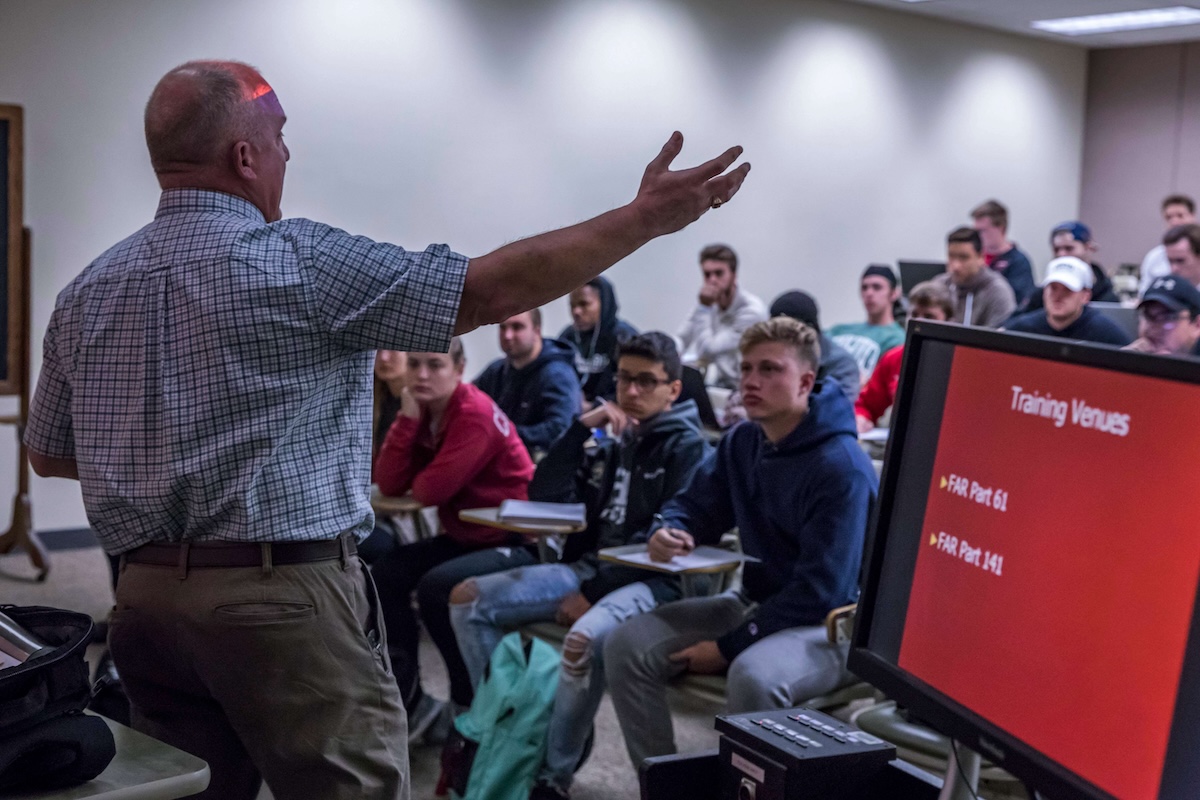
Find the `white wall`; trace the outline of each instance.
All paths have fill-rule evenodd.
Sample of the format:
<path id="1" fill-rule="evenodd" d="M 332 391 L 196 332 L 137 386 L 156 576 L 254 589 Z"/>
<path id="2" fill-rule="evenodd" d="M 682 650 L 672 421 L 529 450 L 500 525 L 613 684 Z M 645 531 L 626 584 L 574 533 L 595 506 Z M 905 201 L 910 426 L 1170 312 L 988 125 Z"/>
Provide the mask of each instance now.
<path id="1" fill-rule="evenodd" d="M 285 214 L 308 216 L 414 247 L 441 240 L 468 254 L 481 254 L 508 240 L 582 219 L 630 199 L 646 162 L 675 127 L 688 137 L 681 162 L 691 165 L 739 142 L 755 167 L 740 197 L 683 233 L 654 242 L 611 270 L 627 318 L 642 328 L 674 328 L 690 309 L 697 283 L 696 252 L 709 241 L 730 242 L 742 256 L 744 285 L 768 299 L 787 288 L 807 288 L 820 299 L 827 323 L 858 317 L 856 277 L 867 262 L 941 256 L 943 237 L 977 201 L 996 195 L 1013 209 L 1013 233 L 1040 262 L 1046 260 L 1045 232 L 1078 209 L 1086 52 L 846 3 L 778 0 L 741 4 L 663 0 L 338 0 L 214 0 L 170 3 L 151 0 L 0 0 L 0 101 L 24 104 L 27 122 L 27 221 L 35 233 L 33 304 L 35 359 L 56 292 L 100 251 L 149 220 L 158 197 L 140 136 L 140 111 L 156 79 L 173 65 L 196 56 L 238 58 L 259 66 L 275 87 L 290 117 L 287 134 L 293 156 L 284 197 Z M 76 488 L 62 481 L 34 480 L 34 516 L 40 530 L 85 523 Z M 468 354 L 476 370 L 497 354 L 491 330 L 469 336 Z M 0 503 L 10 494 L 12 457 L 0 448 Z M 566 324 L 565 301 L 547 308 L 547 329 Z"/>

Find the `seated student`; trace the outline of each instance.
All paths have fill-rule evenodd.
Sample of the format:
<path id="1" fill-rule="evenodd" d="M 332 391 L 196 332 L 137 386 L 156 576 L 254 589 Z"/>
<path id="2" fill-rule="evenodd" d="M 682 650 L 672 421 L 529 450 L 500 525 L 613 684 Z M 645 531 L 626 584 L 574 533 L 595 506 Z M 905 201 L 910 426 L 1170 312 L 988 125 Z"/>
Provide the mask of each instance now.
<path id="1" fill-rule="evenodd" d="M 638 332 L 635 327 L 617 317 L 619 306 L 611 283 L 603 277 L 598 277 L 568 295 L 573 323 L 562 330 L 558 337 L 575 347 L 575 368 L 581 382 L 586 408 L 593 407 L 597 398 L 610 399 L 615 396 L 615 356 L 618 345 Z"/>
<path id="2" fill-rule="evenodd" d="M 855 601 L 868 514 L 879 485 L 870 461 L 857 443 L 851 402 L 829 381 L 814 391 L 819 353 L 816 331 L 790 318 L 778 317 L 751 327 L 743 337 L 741 390 L 750 420 L 729 431 L 683 492 L 662 509 L 663 523 L 648 542 L 652 559 L 666 561 L 698 544 L 715 544 L 723 532 L 738 527 L 743 551 L 761 560 L 745 564 L 742 588 L 713 597 L 684 599 L 632 618 L 610 633 L 604 649 L 608 685 L 634 766 L 647 757 L 672 753 L 675 749 L 670 713 L 665 697 L 667 681 L 682 672 L 719 673 L 728 670 L 727 702 L 731 712 L 792 706 L 850 681 L 845 664 L 847 649 L 829 644 L 823 623 L 828 611 Z"/>
<path id="3" fill-rule="evenodd" d="M 1077 257 L 1068 256 L 1056 258 L 1049 263 L 1046 277 L 1042 284 L 1043 307 L 1012 318 L 1002 326 L 1005 330 L 1122 346 L 1129 344 L 1129 337 L 1118 325 L 1089 306 L 1094 278 L 1091 266 Z"/>
<path id="4" fill-rule="evenodd" d="M 1055 258 L 1071 256 L 1079 259 L 1089 264 L 1093 275 L 1093 283 L 1090 301 L 1109 302 L 1120 302 L 1111 280 L 1101 266 L 1092 260 L 1098 248 L 1089 227 L 1078 221 L 1069 221 L 1057 225 L 1051 232 L 1051 247 Z M 1031 297 L 1026 310 L 1033 311 L 1042 309 L 1044 305 L 1044 293 L 1035 293 Z"/>
<path id="5" fill-rule="evenodd" d="M 400 409 L 401 401 L 400 395 L 406 383 L 407 354 L 401 351 L 377 350 L 373 369 L 375 376 L 373 418 L 373 444 L 372 459 L 376 456 L 388 431 Z"/>
<path id="6" fill-rule="evenodd" d="M 1011 316 L 1016 307 L 1015 295 L 1009 283 L 997 272 L 987 267 L 983 255 L 979 232 L 971 228 L 961 227 L 951 232 L 947 238 L 947 271 L 932 280 L 949 291 L 956 308 L 950 321 L 985 327 L 998 327 Z M 971 311 L 969 319 L 965 319 L 969 307 Z"/>
<path id="7" fill-rule="evenodd" d="M 1008 209 L 993 198 L 984 202 L 972 210 L 971 215 L 976 230 L 980 233 L 986 262 L 990 268 L 1003 275 L 1013 289 L 1018 309 L 1024 309 L 1029 299 L 1036 291 L 1030 260 L 1008 237 Z"/>
<path id="8" fill-rule="evenodd" d="M 567 537 L 563 563 L 531 566 L 466 580 L 451 593 L 451 619 L 473 683 L 478 684 L 492 652 L 509 626 L 552 619 L 571 627 L 564 641 L 562 668 L 548 733 L 548 751 L 531 798 L 566 798 L 604 690 L 602 644 L 607 633 L 625 619 L 680 596 L 679 579 L 598 561 L 597 550 L 647 539 L 654 513 L 686 484 L 708 450 L 694 402 L 672 406 L 680 391 L 681 362 L 672 338 L 653 331 L 627 340 L 619 349 L 616 397 L 628 426 L 619 438 L 606 437 L 595 450 L 585 447 L 593 429 L 611 421 L 606 401 L 582 416 L 555 445 L 539 465 L 529 493 L 533 499 L 587 504 L 589 530 Z"/>
<path id="9" fill-rule="evenodd" d="M 1171 228 L 1164 236 L 1164 247 L 1169 266 L 1169 273 L 1183 278 L 1194 285 L 1200 286 L 1200 225 L 1192 224 L 1182 224 Z"/>
<path id="10" fill-rule="evenodd" d="M 411 603 L 412 590 L 417 589 L 422 621 L 447 663 L 453 701 L 464 706 L 470 704 L 471 688 L 458 652 L 446 605 L 450 589 L 466 577 L 535 562 L 536 556 L 519 536 L 492 528 L 462 522 L 457 518 L 461 509 L 498 506 L 504 499 L 525 499 L 534 466 L 512 423 L 485 393 L 462 380 L 465 359 L 461 340 L 455 336 L 447 353 L 408 353 L 408 386 L 401 392 L 401 409 L 386 437 L 373 469 L 381 493 L 397 497 L 411 490 L 413 497 L 424 506 L 436 506 L 445 534 L 396 548 L 372 563 L 393 666 L 409 717 L 410 742 L 419 739 L 445 707 L 422 693 L 417 659 L 418 627 Z M 457 559 L 452 569 L 438 569 L 439 565 L 470 553 L 471 559 Z"/>
<path id="11" fill-rule="evenodd" d="M 856 423 L 859 433 L 865 433 L 875 427 L 879 420 L 894 403 L 904 348 L 902 344 L 890 350 L 881 357 L 869 381 L 864 385 L 855 402 Z M 953 304 L 949 292 L 941 285 L 932 281 L 926 281 L 914 286 L 908 297 L 910 306 L 909 319 L 946 322 L 953 313 Z"/>
<path id="12" fill-rule="evenodd" d="M 1160 209 L 1168 233 L 1177 226 L 1192 224 L 1196 222 L 1195 209 L 1195 202 L 1190 196 L 1182 194 L 1171 194 L 1162 201 Z M 1168 275 L 1172 271 L 1165 243 L 1161 242 L 1148 252 L 1141 263 L 1138 296 L 1142 296 L 1156 278 Z"/>
<path id="13" fill-rule="evenodd" d="M 1139 305 L 1139 338 L 1123 349 L 1159 355 L 1200 357 L 1200 291 L 1187 280 L 1175 275 L 1155 279 L 1146 291 Z"/>
<path id="14" fill-rule="evenodd" d="M 580 412 L 581 389 L 574 365 L 575 350 L 566 343 L 542 337 L 542 319 L 540 310 L 536 309 L 512 316 L 499 325 L 499 344 L 506 357 L 494 361 L 474 380 L 475 385 L 489 395 L 516 426 L 518 434 L 535 459 L 543 455 Z"/>
<path id="15" fill-rule="evenodd" d="M 900 295 L 897 279 L 891 268 L 883 265 L 869 265 L 863 273 L 860 282 L 860 296 L 867 318 L 865 322 L 838 324 L 829 331 L 830 338 L 853 355 L 859 367 L 861 384 L 868 379 L 881 355 L 888 350 L 903 343 L 905 336 L 904 328 L 895 321 L 893 308 Z M 826 349 L 822 343 L 822 353 Z"/>
<path id="16" fill-rule="evenodd" d="M 376 458 L 386 435 L 400 410 L 401 404 L 401 394 L 406 384 L 407 354 L 401 351 L 377 350 L 374 364 L 374 386 L 372 464 Z M 377 517 L 375 526 L 371 534 L 358 544 L 358 554 L 366 563 L 370 564 L 397 546 L 397 537 L 392 519 Z"/>
<path id="17" fill-rule="evenodd" d="M 743 332 L 753 324 L 767 318 L 767 309 L 762 299 L 738 287 L 738 257 L 731 247 L 721 244 L 705 246 L 698 258 L 704 280 L 698 298 L 698 302 L 679 332 L 683 363 L 704 372 L 712 365 L 711 384 L 732 390 L 737 387 L 739 362 L 738 343 Z"/>

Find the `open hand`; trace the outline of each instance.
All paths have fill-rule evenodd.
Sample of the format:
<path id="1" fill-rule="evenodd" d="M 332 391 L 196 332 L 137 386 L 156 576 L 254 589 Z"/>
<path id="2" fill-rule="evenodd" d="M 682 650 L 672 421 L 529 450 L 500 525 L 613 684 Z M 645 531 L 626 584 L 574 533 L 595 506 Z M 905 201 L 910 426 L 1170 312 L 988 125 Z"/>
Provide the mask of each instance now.
<path id="1" fill-rule="evenodd" d="M 750 164 L 746 162 L 726 173 L 743 151 L 740 145 L 730 148 L 717 157 L 690 169 L 671 171 L 669 167 L 683 147 L 683 135 L 677 131 L 671 135 L 658 156 L 647 166 L 637 194 L 632 204 L 640 213 L 652 236 L 659 236 L 677 231 L 693 222 L 713 207 L 729 202 L 739 189 L 750 169 Z"/>

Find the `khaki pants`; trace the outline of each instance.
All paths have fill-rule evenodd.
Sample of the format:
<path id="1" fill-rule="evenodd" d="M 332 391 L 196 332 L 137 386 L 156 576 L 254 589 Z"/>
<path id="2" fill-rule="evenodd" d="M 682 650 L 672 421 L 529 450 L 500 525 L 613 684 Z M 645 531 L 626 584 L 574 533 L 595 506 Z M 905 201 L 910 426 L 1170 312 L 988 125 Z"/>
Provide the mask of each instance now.
<path id="1" fill-rule="evenodd" d="M 133 706 L 133 727 L 208 761 L 213 777 L 203 797 L 224 800 L 254 800 L 264 778 L 276 799 L 391 798 L 407 800 L 410 791 L 405 714 L 390 667 L 373 584 L 359 558 L 280 566 L 190 569 L 123 563 L 108 637 L 113 658 Z"/>

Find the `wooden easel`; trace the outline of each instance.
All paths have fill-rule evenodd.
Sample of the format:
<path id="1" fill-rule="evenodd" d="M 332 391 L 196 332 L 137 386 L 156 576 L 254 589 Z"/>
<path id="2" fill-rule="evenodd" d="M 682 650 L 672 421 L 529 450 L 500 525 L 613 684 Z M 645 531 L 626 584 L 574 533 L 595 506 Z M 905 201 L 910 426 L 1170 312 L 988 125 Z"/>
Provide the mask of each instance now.
<path id="1" fill-rule="evenodd" d="M 30 306 L 31 231 L 24 227 L 21 238 L 20 287 L 9 285 L 9 292 L 20 292 L 22 309 L 19 329 L 18 356 L 15 360 L 16 379 L 19 386 L 19 410 L 17 416 L 0 416 L 0 424 L 15 425 L 18 439 L 18 452 L 17 465 L 18 485 L 14 499 L 11 525 L 7 531 L 0 535 L 0 554 L 7 554 L 16 547 L 23 548 L 38 571 L 37 581 L 45 581 L 50 568 L 47 552 L 33 529 L 29 493 L 29 472 L 28 453 L 24 443 L 24 431 L 29 412 L 30 390 L 29 382 L 30 340 L 28 313 Z"/>

